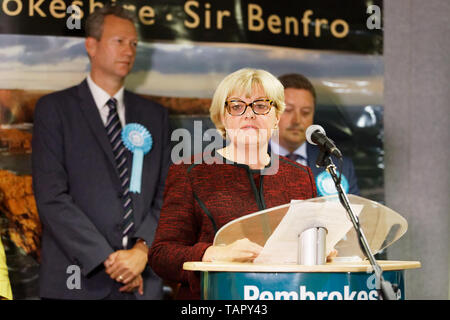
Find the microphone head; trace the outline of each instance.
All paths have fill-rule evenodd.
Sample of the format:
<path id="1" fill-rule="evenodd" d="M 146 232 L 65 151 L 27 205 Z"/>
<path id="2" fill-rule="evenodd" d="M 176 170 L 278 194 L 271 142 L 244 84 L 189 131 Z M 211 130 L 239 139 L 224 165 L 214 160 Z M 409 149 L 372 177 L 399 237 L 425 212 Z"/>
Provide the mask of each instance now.
<path id="1" fill-rule="evenodd" d="M 318 131 L 324 135 L 326 135 L 326 133 L 322 126 L 313 124 L 308 127 L 305 133 L 307 141 L 311 144 L 316 145 L 318 145 L 314 142 L 313 142 L 311 137 L 314 132 Z"/>

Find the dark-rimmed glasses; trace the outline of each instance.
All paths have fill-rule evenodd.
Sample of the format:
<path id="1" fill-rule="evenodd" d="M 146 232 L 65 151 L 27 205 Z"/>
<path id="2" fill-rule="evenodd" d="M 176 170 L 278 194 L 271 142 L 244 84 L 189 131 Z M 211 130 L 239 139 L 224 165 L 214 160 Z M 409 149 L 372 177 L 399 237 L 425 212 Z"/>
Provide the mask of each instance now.
<path id="1" fill-rule="evenodd" d="M 241 100 L 237 99 L 225 100 L 225 106 L 228 113 L 233 116 L 239 116 L 244 114 L 249 106 L 250 106 L 253 112 L 257 115 L 264 115 L 270 112 L 271 108 L 273 105 L 273 100 L 267 99 L 257 99 L 252 102 L 247 104 L 247 103 Z"/>

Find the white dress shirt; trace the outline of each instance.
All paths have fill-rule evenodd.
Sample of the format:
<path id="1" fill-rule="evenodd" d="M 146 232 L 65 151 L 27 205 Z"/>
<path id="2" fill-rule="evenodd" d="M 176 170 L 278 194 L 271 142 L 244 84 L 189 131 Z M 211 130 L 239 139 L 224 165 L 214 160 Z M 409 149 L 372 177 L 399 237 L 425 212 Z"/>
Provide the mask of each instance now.
<path id="1" fill-rule="evenodd" d="M 106 125 L 109 112 L 109 108 L 105 103 L 111 98 L 110 95 L 96 84 L 88 74 L 87 79 L 88 86 L 92 94 L 97 107 L 104 125 Z M 124 87 L 123 85 L 113 97 L 117 100 L 117 110 L 118 114 L 122 127 L 126 126 L 125 125 L 125 116 L 124 93 Z"/>

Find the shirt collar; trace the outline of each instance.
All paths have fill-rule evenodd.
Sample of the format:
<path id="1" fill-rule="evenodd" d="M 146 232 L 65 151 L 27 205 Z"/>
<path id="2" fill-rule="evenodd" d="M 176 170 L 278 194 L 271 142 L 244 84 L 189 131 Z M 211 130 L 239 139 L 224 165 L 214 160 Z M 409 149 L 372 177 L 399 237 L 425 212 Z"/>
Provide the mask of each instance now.
<path id="1" fill-rule="evenodd" d="M 100 87 L 94 82 L 89 74 L 87 77 L 87 82 L 94 99 L 96 105 L 100 110 L 105 107 L 107 108 L 106 103 L 111 97 L 110 96 L 107 92 Z M 123 98 L 124 96 L 124 86 L 122 86 L 116 93 L 113 97 L 118 101 L 118 108 L 120 108 L 124 106 Z"/>
<path id="2" fill-rule="evenodd" d="M 285 156 L 289 154 L 290 152 L 286 149 L 274 141 L 272 139 L 270 142 L 271 146 L 271 150 L 276 153 L 282 156 Z M 297 149 L 292 152 L 293 154 L 297 154 L 301 156 L 306 159 L 307 159 L 306 141 L 300 145 Z"/>

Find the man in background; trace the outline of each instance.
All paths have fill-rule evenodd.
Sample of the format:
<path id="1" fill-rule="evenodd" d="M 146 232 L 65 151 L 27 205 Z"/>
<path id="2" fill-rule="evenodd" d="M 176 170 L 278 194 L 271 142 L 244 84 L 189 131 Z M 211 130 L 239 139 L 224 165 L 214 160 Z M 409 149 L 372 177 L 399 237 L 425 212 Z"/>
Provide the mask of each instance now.
<path id="1" fill-rule="evenodd" d="M 43 225 L 40 277 L 40 297 L 50 299 L 162 299 L 162 283 L 147 264 L 148 248 L 152 243 L 161 208 L 165 179 L 170 159 L 167 109 L 124 89 L 124 81 L 134 64 L 138 39 L 134 15 L 120 6 L 105 6 L 89 16 L 86 22 L 86 36 L 85 45 L 91 64 L 91 70 L 86 79 L 78 85 L 43 97 L 37 103 L 34 118 L 32 165 L 33 184 L 39 215 Z M 129 123 L 138 123 L 149 131 L 153 141 L 150 151 L 143 159 L 140 194 L 129 192 L 133 155 L 125 146 L 121 136 L 122 128 Z"/>
<path id="2" fill-rule="evenodd" d="M 307 142 L 305 134 L 307 128 L 313 124 L 316 101 L 316 92 L 311 82 L 304 76 L 300 74 L 286 74 L 279 77 L 280 82 L 282 83 L 285 89 L 285 99 L 286 107 L 279 121 L 279 139 L 278 143 L 272 139 L 270 145 L 272 151 L 311 168 L 315 179 L 318 195 L 323 196 L 336 193 L 331 177 L 324 168 L 317 168 L 315 163 L 319 152 L 319 148 Z M 357 179 L 351 159 L 344 157 L 342 169 L 342 179 L 341 183 L 346 193 L 359 195 L 359 189 L 357 183 Z M 332 159 L 334 164 L 338 167 L 338 161 L 333 155 Z"/>

